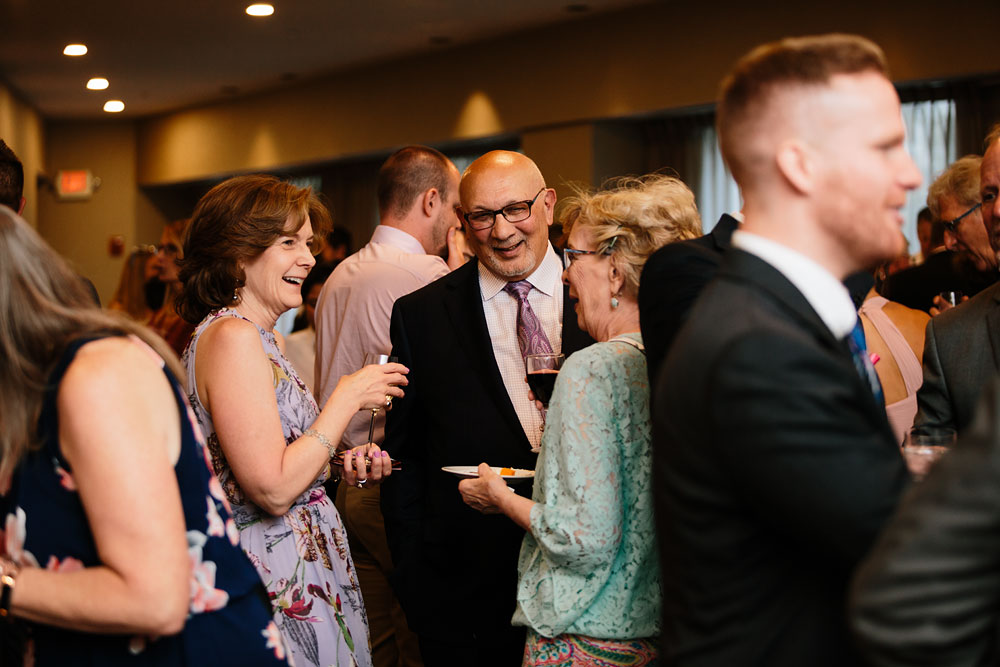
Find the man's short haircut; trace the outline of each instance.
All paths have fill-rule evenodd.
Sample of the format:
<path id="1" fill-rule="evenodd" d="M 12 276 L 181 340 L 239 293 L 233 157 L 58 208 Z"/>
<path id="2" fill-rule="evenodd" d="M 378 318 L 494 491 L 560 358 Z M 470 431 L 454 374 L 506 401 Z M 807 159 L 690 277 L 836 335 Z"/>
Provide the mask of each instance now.
<path id="1" fill-rule="evenodd" d="M 440 152 L 430 147 L 415 145 L 405 147 L 392 154 L 380 168 L 377 179 L 377 196 L 380 216 L 392 215 L 401 217 L 408 213 L 417 198 L 431 188 L 437 189 L 442 199 L 447 199 L 449 186 L 449 174 L 452 164 L 449 159 Z"/>
<path id="2" fill-rule="evenodd" d="M 737 182 L 742 186 L 755 167 L 755 161 L 765 156 L 753 156 L 749 140 L 773 120 L 767 112 L 774 94 L 783 89 L 808 86 L 817 87 L 827 85 L 833 76 L 873 71 L 888 77 L 886 60 L 880 48 L 868 39 L 856 35 L 828 34 L 817 36 L 787 38 L 757 47 L 741 58 L 721 83 L 718 101 L 716 124 L 722 153 Z"/>
<path id="3" fill-rule="evenodd" d="M 983 159 L 977 155 L 966 155 L 953 163 L 942 172 L 928 188 L 927 205 L 934 217 L 941 219 L 941 199 L 945 196 L 953 196 L 962 208 L 972 207 L 980 201 L 980 166 Z"/>
<path id="4" fill-rule="evenodd" d="M 16 155 L 4 141 L 0 138 L 0 204 L 6 205 L 15 212 L 19 209 L 23 192 L 24 177 L 22 164 Z"/>

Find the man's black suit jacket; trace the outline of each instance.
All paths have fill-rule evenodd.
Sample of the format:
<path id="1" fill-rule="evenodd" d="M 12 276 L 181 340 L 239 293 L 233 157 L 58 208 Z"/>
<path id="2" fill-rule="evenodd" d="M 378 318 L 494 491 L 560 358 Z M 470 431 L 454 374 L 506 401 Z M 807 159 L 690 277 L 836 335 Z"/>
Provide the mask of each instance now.
<path id="1" fill-rule="evenodd" d="M 906 498 L 855 575 L 850 606 L 852 627 L 873 667 L 911 667 L 917 665 L 995 666 L 1000 663 L 1000 378 L 993 376 L 977 408 L 976 417 L 968 431 L 960 436 L 956 445 Z"/>
<path id="2" fill-rule="evenodd" d="M 943 291 L 959 290 L 966 296 L 972 297 L 995 282 L 998 273 L 984 274 L 977 272 L 957 253 L 945 250 L 931 254 L 922 265 L 905 269 L 888 277 L 881 290 L 882 295 L 891 300 L 912 308 L 928 312 L 933 305 L 933 298 Z"/>
<path id="3" fill-rule="evenodd" d="M 884 412 L 856 371 L 845 342 L 836 340 L 800 292 L 773 266 L 739 249 L 730 249 L 715 281 L 706 288 L 667 356 L 654 404 L 654 479 L 664 592 L 664 649 L 668 665 L 844 666 L 858 664 L 845 626 L 845 590 L 851 569 L 865 553 L 894 507 L 909 477 Z"/>
<path id="4" fill-rule="evenodd" d="M 410 369 L 405 398 L 395 400 L 387 421 L 385 448 L 403 464 L 382 486 L 382 508 L 395 570 L 391 580 L 413 631 L 440 641 L 468 642 L 485 630 L 509 627 L 515 606 L 517 559 L 524 531 L 504 515 L 483 515 L 462 503 L 457 478 L 441 470 L 441 466 L 487 464 L 532 469 L 536 460 L 504 386 L 493 351 L 480 293 L 478 263 L 474 260 L 429 285 L 397 300 L 392 311 L 390 333 L 394 355 Z M 564 287 L 562 352 L 567 355 L 594 342 L 580 330 Z M 530 485 L 517 485 L 518 492 L 530 496 Z M 516 323 L 511 322 L 511 336 L 516 336 Z"/>
<path id="5" fill-rule="evenodd" d="M 644 265 L 640 280 L 638 299 L 640 315 L 640 327 L 646 351 L 647 367 L 651 388 L 655 388 L 658 372 L 677 333 L 680 329 L 697 297 L 716 274 L 724 251 L 730 247 L 732 235 L 740 223 L 730 215 L 724 214 L 710 233 L 697 238 L 668 244 L 652 254 Z"/>

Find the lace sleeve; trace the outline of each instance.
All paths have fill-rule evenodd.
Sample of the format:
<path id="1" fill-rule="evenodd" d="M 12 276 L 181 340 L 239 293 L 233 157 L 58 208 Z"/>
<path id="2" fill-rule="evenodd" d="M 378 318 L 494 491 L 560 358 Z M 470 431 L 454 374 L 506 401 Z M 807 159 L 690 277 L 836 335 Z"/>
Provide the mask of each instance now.
<path id="1" fill-rule="evenodd" d="M 622 390 L 626 381 L 619 356 L 630 353 L 630 349 L 608 351 L 589 349 L 572 357 L 561 372 L 551 403 L 539 464 L 541 479 L 536 481 L 536 503 L 531 513 L 532 533 L 550 564 L 567 572 L 589 575 L 610 567 L 618 550 L 623 522 L 621 478 L 622 471 L 621 412 L 614 397 L 630 393 Z"/>

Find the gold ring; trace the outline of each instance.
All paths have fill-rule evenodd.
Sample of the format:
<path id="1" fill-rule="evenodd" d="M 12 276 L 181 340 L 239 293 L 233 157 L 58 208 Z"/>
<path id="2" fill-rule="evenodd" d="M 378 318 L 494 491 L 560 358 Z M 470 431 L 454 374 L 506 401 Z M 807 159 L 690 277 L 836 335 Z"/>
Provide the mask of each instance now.
<path id="1" fill-rule="evenodd" d="M 385 406 L 387 409 L 391 408 L 392 400 L 392 396 L 387 394 L 386 397 Z"/>

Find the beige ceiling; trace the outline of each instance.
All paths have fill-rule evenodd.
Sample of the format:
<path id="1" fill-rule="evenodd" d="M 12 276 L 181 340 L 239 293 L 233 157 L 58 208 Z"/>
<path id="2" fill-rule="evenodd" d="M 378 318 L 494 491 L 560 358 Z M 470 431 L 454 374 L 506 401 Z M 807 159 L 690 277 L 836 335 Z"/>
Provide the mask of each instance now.
<path id="1" fill-rule="evenodd" d="M 272 0 L 276 12 L 269 18 L 251 18 L 243 12 L 249 0 L 167 0 L 161 4 L 143 0 L 0 0 L 0 77 L 47 118 L 80 118 L 108 116 L 101 109 L 106 99 L 124 99 L 127 116 L 138 117 L 279 86 L 352 66 L 470 42 L 528 28 L 643 4 L 652 0 Z M 90 53 L 77 59 L 61 55 L 65 43 L 87 43 Z M 86 91 L 86 80 L 97 75 L 109 79 L 111 86 L 105 91 Z M 510 49 L 530 48 L 512 38 Z"/>

